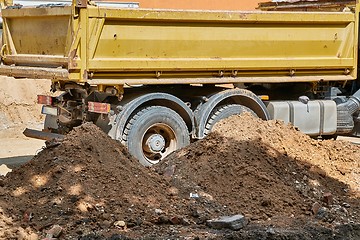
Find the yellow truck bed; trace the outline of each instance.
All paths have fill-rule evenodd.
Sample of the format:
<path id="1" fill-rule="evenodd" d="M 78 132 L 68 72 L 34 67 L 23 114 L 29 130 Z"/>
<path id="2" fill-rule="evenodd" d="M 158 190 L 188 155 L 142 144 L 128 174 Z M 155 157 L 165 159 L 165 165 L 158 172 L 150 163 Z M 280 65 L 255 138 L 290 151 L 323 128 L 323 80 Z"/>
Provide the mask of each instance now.
<path id="1" fill-rule="evenodd" d="M 277 82 L 294 82 L 352 80 L 357 77 L 357 36 L 358 22 L 355 14 L 350 12 L 332 13 L 322 13 L 210 11 L 159 10 L 145 9 L 119 9 L 91 6 L 79 7 L 73 6 L 9 9 L 2 9 L 4 44 L 1 51 L 3 64 L 0 68 L 0 73 L 20 77 L 34 77 L 49 78 L 55 81 L 71 81 L 80 83 L 117 85 L 128 84 L 183 84 L 196 83 Z"/>

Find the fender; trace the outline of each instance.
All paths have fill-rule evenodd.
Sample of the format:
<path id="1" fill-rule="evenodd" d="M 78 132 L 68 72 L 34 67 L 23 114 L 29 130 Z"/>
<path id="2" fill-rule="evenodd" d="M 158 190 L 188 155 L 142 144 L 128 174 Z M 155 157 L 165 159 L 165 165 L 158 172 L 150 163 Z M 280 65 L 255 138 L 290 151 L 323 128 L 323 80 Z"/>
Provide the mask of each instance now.
<path id="1" fill-rule="evenodd" d="M 125 105 L 119 106 L 120 112 L 115 118 L 112 124 L 113 126 L 109 133 L 111 137 L 122 142 L 122 134 L 125 128 L 127 122 L 130 117 L 141 107 L 153 105 L 162 106 L 167 107 L 177 112 L 184 120 L 189 130 L 189 133 L 193 134 L 193 130 L 195 125 L 194 119 L 194 115 L 192 111 L 183 101 L 176 97 L 170 94 L 158 92 L 156 93 L 149 93 L 144 95 L 138 96 L 133 97 L 133 99 L 127 99 L 127 103 Z"/>
<path id="2" fill-rule="evenodd" d="M 270 116 L 267 110 L 265 105 L 260 98 L 250 91 L 243 89 L 230 89 L 223 91 L 219 92 L 211 96 L 204 104 L 200 105 L 195 114 L 195 119 L 197 124 L 197 128 L 196 137 L 200 139 L 205 137 L 204 134 L 206 123 L 209 118 L 211 113 L 215 107 L 219 106 L 223 102 L 230 101 L 247 107 L 253 110 L 261 119 L 265 120 L 269 120 Z"/>

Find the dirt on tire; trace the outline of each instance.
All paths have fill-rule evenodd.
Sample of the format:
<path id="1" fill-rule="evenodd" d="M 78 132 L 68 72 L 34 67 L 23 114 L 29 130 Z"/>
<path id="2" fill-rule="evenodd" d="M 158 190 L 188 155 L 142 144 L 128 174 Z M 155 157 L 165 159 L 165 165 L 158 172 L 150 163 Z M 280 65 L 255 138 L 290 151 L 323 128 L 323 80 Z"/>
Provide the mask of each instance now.
<path id="1" fill-rule="evenodd" d="M 129 155 L 126 149 L 116 141 L 111 139 L 93 124 L 85 124 L 75 129 L 61 142 L 52 142 L 28 163 L 13 171 L 0 181 L 0 230 L 4 230 L 6 239 L 34 236 L 45 237 L 51 228 L 57 225 L 62 227 L 61 239 L 148 239 L 259 239 L 269 237 L 273 239 L 352 239 L 360 238 L 360 189 L 359 146 L 344 142 L 331 140 L 319 141 L 306 136 L 290 125 L 277 121 L 263 121 L 248 114 L 231 117 L 218 123 L 210 135 L 174 153 L 155 167 L 145 168 Z M 242 213 L 249 221 L 249 225 L 240 231 L 210 229 L 206 224 L 208 219 Z"/>

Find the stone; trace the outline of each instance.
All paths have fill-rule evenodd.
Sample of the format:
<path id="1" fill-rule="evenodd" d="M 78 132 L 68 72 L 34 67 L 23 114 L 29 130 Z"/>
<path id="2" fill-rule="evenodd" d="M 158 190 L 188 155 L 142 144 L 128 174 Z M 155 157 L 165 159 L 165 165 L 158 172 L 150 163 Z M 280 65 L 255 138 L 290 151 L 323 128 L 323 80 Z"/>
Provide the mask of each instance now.
<path id="1" fill-rule="evenodd" d="M 181 224 L 185 226 L 187 226 L 191 225 L 191 223 L 189 219 L 183 218 L 181 220 Z"/>
<path id="2" fill-rule="evenodd" d="M 192 209 L 190 213 L 192 217 L 199 218 L 201 214 L 201 211 L 195 208 L 193 209 Z"/>
<path id="3" fill-rule="evenodd" d="M 344 207 L 337 205 L 339 206 L 337 206 L 334 208 L 332 209 L 334 210 L 336 214 L 346 216 L 344 217 L 348 216 L 349 213 L 347 209 Z"/>
<path id="4" fill-rule="evenodd" d="M 328 209 L 324 207 L 320 207 L 317 212 L 316 217 L 316 218 L 321 219 L 323 219 L 328 215 L 329 211 Z"/>
<path id="5" fill-rule="evenodd" d="M 2 179 L 0 179 L 0 187 L 5 187 L 5 181 Z"/>
<path id="6" fill-rule="evenodd" d="M 126 228 L 126 224 L 125 221 L 116 221 L 114 224 L 115 227 L 122 228 Z"/>
<path id="7" fill-rule="evenodd" d="M 197 199 L 200 197 L 198 193 L 190 193 L 189 196 L 190 198 Z"/>
<path id="8" fill-rule="evenodd" d="M 172 224 L 175 225 L 179 225 L 182 221 L 182 219 L 181 218 L 177 216 L 174 216 L 169 219 Z"/>
<path id="9" fill-rule="evenodd" d="M 319 181 L 317 180 L 309 179 L 308 181 L 309 185 L 313 188 L 316 188 L 320 186 L 321 185 Z"/>
<path id="10" fill-rule="evenodd" d="M 107 220 L 105 220 L 102 222 L 102 226 L 104 229 L 109 228 L 110 228 L 112 224 L 111 221 Z"/>
<path id="11" fill-rule="evenodd" d="M 200 193 L 199 191 L 199 195 L 200 197 L 205 199 L 209 201 L 213 201 L 214 200 L 213 196 L 205 192 L 201 191 Z"/>
<path id="12" fill-rule="evenodd" d="M 164 176 L 170 178 L 172 177 L 175 172 L 176 167 L 175 165 L 171 165 L 171 166 L 166 167 L 164 172 Z"/>
<path id="13" fill-rule="evenodd" d="M 168 217 L 166 216 L 162 216 L 164 215 L 160 216 L 158 216 L 160 217 L 156 219 L 155 222 L 157 224 L 166 224 L 170 223 L 170 221 Z"/>
<path id="14" fill-rule="evenodd" d="M 331 205 L 333 202 L 333 195 L 329 192 L 325 193 L 324 193 L 322 197 L 322 201 L 328 205 Z"/>
<path id="15" fill-rule="evenodd" d="M 275 230 L 271 227 L 270 227 L 265 231 L 270 235 L 275 235 L 276 234 Z"/>
<path id="16" fill-rule="evenodd" d="M 317 215 L 318 212 L 321 207 L 321 205 L 317 202 L 316 202 L 312 205 L 312 209 L 311 209 L 313 214 L 316 215 Z"/>
<path id="17" fill-rule="evenodd" d="M 103 213 L 102 216 L 101 214 L 99 218 L 102 220 L 110 220 L 111 218 L 111 214 L 109 213 Z"/>
<path id="18" fill-rule="evenodd" d="M 168 190 L 169 195 L 172 196 L 177 196 L 179 194 L 179 190 L 175 187 L 170 187 Z"/>
<path id="19" fill-rule="evenodd" d="M 5 196 L 7 193 L 4 188 L 0 186 L 0 196 Z"/>
<path id="20" fill-rule="evenodd" d="M 265 198 L 261 200 L 261 206 L 266 207 L 268 207 L 272 205 L 272 202 L 270 198 Z"/>
<path id="21" fill-rule="evenodd" d="M 323 221 L 324 222 L 328 222 L 330 223 L 334 221 L 335 220 L 335 216 L 334 215 L 329 209 L 325 207 L 321 207 L 318 211 L 317 215 L 316 213 L 316 218 Z"/>
<path id="22" fill-rule="evenodd" d="M 155 213 L 159 215 L 163 213 L 164 212 L 160 209 L 155 209 Z"/>
<path id="23" fill-rule="evenodd" d="M 342 206 L 346 208 L 350 208 L 351 206 L 351 205 L 345 202 L 341 204 L 343 205 Z"/>
<path id="24" fill-rule="evenodd" d="M 238 230 L 242 228 L 248 224 L 248 221 L 243 215 L 239 214 L 237 215 L 229 216 L 225 216 L 215 219 L 209 220 L 207 221 L 207 225 L 212 228 L 219 229 L 227 228 L 233 230 Z"/>
<path id="25" fill-rule="evenodd" d="M 33 217 L 33 213 L 31 212 L 29 211 L 31 210 L 26 210 L 23 215 L 23 221 L 25 222 L 29 222 L 31 221 Z"/>
<path id="26" fill-rule="evenodd" d="M 59 225 L 53 225 L 51 229 L 47 231 L 47 233 L 46 237 L 49 238 L 58 238 L 61 234 L 63 230 L 63 228 Z"/>

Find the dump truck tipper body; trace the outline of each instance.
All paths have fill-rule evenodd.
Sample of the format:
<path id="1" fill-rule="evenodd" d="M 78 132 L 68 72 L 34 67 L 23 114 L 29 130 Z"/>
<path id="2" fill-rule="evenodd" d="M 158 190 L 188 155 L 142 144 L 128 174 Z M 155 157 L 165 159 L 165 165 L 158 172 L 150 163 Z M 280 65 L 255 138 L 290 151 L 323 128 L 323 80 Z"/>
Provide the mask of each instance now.
<path id="1" fill-rule="evenodd" d="M 189 144 L 190 139 L 202 138 L 208 134 L 215 123 L 226 117 L 243 112 L 249 112 L 263 119 L 279 118 L 299 126 L 302 131 L 314 136 L 332 136 L 338 134 L 356 134 L 360 100 L 357 77 L 358 59 L 358 7 L 351 12 L 336 13 L 203 11 L 109 8 L 89 4 L 85 1 L 77 1 L 70 5 L 45 5 L 34 7 L 5 6 L 2 10 L 3 24 L 3 45 L 1 49 L 2 63 L 0 73 L 8 76 L 52 79 L 52 91 L 60 91 L 61 95 L 57 97 L 39 96 L 39 102 L 45 104 L 42 112 L 48 115 L 45 127 L 53 132 L 64 133 L 85 121 L 93 121 L 111 136 L 127 145 L 130 152 L 146 165 L 156 163 L 172 151 Z M 218 84 L 234 84 L 235 88 L 226 89 Z"/>
<path id="2" fill-rule="evenodd" d="M 119 9 L 91 6 L 79 8 L 69 6 L 45 7 L 4 9 L 2 13 L 4 20 L 4 35 L 3 62 L 7 65 L 42 67 L 47 67 L 49 78 L 56 80 L 93 83 L 98 84 L 164 84 L 242 82 L 268 82 L 338 80 L 350 80 L 356 78 L 357 25 L 355 13 L 306 13 L 278 12 L 234 12 L 128 9 Z M 17 75 L 27 74 L 34 77 L 40 69 L 30 68 L 29 73 L 22 71 Z M 207 81 L 192 78 L 208 77 Z M 220 74 L 223 78 L 212 78 Z M 225 77 L 239 77 L 237 80 Z"/>

